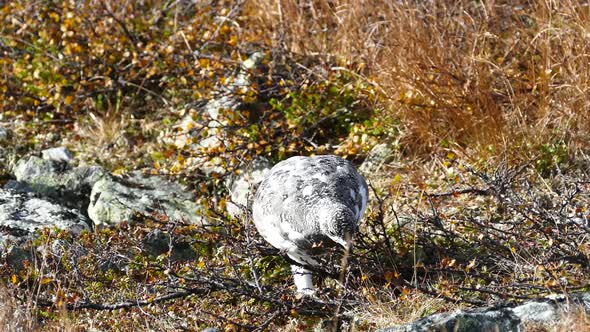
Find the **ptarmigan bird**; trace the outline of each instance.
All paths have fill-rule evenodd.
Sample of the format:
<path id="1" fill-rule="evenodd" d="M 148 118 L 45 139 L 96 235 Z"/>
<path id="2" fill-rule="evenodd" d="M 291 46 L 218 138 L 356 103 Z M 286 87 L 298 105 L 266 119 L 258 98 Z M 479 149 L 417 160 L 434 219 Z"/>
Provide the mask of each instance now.
<path id="1" fill-rule="evenodd" d="M 253 221 L 259 232 L 271 245 L 285 253 L 296 263 L 291 266 L 297 291 L 304 294 L 313 294 L 315 290 L 312 281 L 311 273 L 305 266 L 311 267 L 320 266 L 314 256 L 322 245 L 338 244 L 345 248 L 349 246 L 367 207 L 368 188 L 365 180 L 348 161 L 333 155 L 307 157 L 292 157 L 275 165 L 257 189 L 253 204 Z"/>

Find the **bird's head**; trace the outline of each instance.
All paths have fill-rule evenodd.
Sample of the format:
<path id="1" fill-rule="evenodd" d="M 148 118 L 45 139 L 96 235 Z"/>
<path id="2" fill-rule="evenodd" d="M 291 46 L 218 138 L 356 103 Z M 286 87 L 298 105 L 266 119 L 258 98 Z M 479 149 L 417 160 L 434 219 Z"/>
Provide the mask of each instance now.
<path id="1" fill-rule="evenodd" d="M 357 232 L 358 228 L 357 220 L 351 210 L 347 206 L 340 204 L 332 204 L 324 206 L 319 214 L 319 223 L 322 233 L 338 244 L 345 248 L 350 244 L 355 233 Z"/>

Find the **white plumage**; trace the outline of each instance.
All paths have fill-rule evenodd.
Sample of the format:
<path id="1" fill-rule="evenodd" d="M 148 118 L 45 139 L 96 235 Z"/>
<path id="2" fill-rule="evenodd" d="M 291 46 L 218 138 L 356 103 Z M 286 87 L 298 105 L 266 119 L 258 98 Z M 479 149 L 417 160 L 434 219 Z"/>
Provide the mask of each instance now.
<path id="1" fill-rule="evenodd" d="M 261 183 L 255 195 L 253 206 L 253 220 L 260 234 L 272 245 L 287 254 L 298 265 L 291 265 L 294 279 L 298 292 L 310 294 L 314 292 L 310 271 L 304 267 L 320 265 L 314 257 L 318 252 L 318 245 L 324 245 L 337 244 L 345 247 L 349 245 L 367 206 L 368 189 L 364 179 L 347 160 L 331 155 L 325 156 L 293 157 L 276 164 Z"/>

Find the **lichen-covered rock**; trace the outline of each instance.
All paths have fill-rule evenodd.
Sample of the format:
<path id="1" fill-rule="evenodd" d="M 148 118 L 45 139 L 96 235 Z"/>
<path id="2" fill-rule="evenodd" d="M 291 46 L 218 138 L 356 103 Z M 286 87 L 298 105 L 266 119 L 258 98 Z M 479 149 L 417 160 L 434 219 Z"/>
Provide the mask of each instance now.
<path id="1" fill-rule="evenodd" d="M 42 158 L 45 160 L 50 160 L 60 162 L 69 162 L 73 160 L 73 156 L 71 152 L 65 147 L 55 147 L 57 148 L 53 148 L 47 149 L 42 151 Z"/>
<path id="2" fill-rule="evenodd" d="M 9 180 L 5 183 L 4 188 L 6 190 L 10 190 L 14 192 L 21 193 L 34 193 L 34 191 L 28 184 L 21 182 L 13 180 Z"/>
<path id="3" fill-rule="evenodd" d="M 394 150 L 390 144 L 386 143 L 381 143 L 374 146 L 367 156 L 363 163 L 358 168 L 360 173 L 364 175 L 369 175 L 377 171 L 386 163 L 393 158 Z"/>
<path id="4" fill-rule="evenodd" d="M 77 210 L 61 206 L 37 197 L 30 193 L 19 193 L 9 190 L 0 189 L 0 245 L 10 242 L 22 242 L 22 240 L 27 238 L 37 230 L 45 227 L 63 229 L 78 234 L 83 230 L 90 230 L 90 221 Z"/>
<path id="5" fill-rule="evenodd" d="M 85 211 L 88 205 L 90 193 L 93 185 L 102 178 L 109 175 L 103 168 L 95 166 L 90 166 L 73 167 L 67 163 L 50 160 L 45 160 L 35 156 L 18 161 L 14 174 L 17 180 L 22 183 L 28 185 L 30 189 L 43 196 L 48 197 L 68 207 L 75 208 L 81 211 Z"/>
<path id="6" fill-rule="evenodd" d="M 578 305 L 590 312 L 590 293 L 573 294 L 567 301 L 564 297 L 549 299 L 541 299 L 525 303 L 514 307 L 482 308 L 467 310 L 458 310 L 454 312 L 435 314 L 418 320 L 412 323 L 378 330 L 382 332 L 411 332 L 434 331 L 455 331 L 459 332 L 482 331 L 516 332 L 523 331 L 527 324 L 538 324 L 550 326 L 560 319 L 561 315 L 567 313 L 567 309 L 573 305 Z"/>
<path id="7" fill-rule="evenodd" d="M 143 248 L 149 255 L 158 256 L 166 253 L 171 252 L 170 259 L 174 261 L 188 261 L 195 260 L 198 256 L 188 242 L 181 241 L 171 238 L 170 234 L 163 232 L 158 229 L 154 229 L 146 235 L 142 242 Z"/>
<path id="8" fill-rule="evenodd" d="M 201 137 L 199 142 L 189 144 L 190 148 L 197 153 L 203 149 L 216 147 L 220 145 L 227 133 L 227 129 L 223 128 L 220 117 L 220 110 L 227 110 L 238 111 L 242 102 L 239 91 L 240 90 L 251 85 L 251 70 L 255 69 L 264 57 L 264 53 L 260 52 L 255 52 L 241 64 L 241 69 L 235 77 L 229 77 L 226 81 L 231 83 L 224 86 L 219 87 L 215 97 L 210 100 L 199 110 L 201 114 L 206 114 L 209 120 L 206 125 L 207 129 L 205 137 Z M 193 128 L 204 125 L 195 122 L 192 117 L 192 114 L 188 114 L 179 123 L 176 127 L 179 131 L 170 143 L 175 145 L 179 148 L 183 149 L 188 142 L 192 142 L 194 137 L 200 132 Z M 206 174 L 217 173 L 221 173 L 225 171 L 221 164 L 221 160 L 217 158 L 196 157 L 198 158 L 192 158 L 192 164 L 197 165 L 197 168 Z"/>
<path id="9" fill-rule="evenodd" d="M 88 214 L 95 224 L 102 224 L 113 225 L 124 221 L 133 222 L 138 220 L 138 216 L 150 217 L 155 216 L 165 216 L 170 220 L 184 221 L 195 224 L 205 223 L 200 214 L 202 207 L 195 203 L 193 194 L 186 190 L 179 184 L 170 182 L 158 176 L 144 176 L 139 172 L 134 172 L 127 178 L 104 178 L 95 183 L 91 193 Z"/>
<path id="10" fill-rule="evenodd" d="M 256 68 L 256 66 L 264 59 L 264 54 L 260 52 L 257 52 L 252 54 L 249 58 L 242 63 L 241 69 L 242 69 L 229 85 L 219 91 L 220 96 L 211 100 L 204 106 L 203 111 L 208 114 L 212 121 L 209 125 L 209 127 L 216 127 L 220 125 L 218 121 L 220 109 L 227 109 L 236 110 L 241 102 L 241 99 L 235 93 L 239 89 L 250 86 L 251 82 L 250 71 Z"/>
<path id="11" fill-rule="evenodd" d="M 1 248 L 5 251 L 3 257 L 4 260 L 8 266 L 17 271 L 23 270 L 25 267 L 25 261 L 32 262 L 34 258 L 34 250 L 29 247 L 23 247 L 19 245 L 13 244 L 3 244 Z"/>
<path id="12" fill-rule="evenodd" d="M 266 177 L 272 166 L 268 160 L 264 158 L 260 158 L 255 160 L 246 167 L 240 170 L 239 174 L 228 181 L 227 186 L 230 192 L 231 202 L 226 203 L 226 208 L 229 215 L 235 218 L 243 216 L 244 208 L 249 208 L 251 204 L 251 199 L 256 188 Z"/>

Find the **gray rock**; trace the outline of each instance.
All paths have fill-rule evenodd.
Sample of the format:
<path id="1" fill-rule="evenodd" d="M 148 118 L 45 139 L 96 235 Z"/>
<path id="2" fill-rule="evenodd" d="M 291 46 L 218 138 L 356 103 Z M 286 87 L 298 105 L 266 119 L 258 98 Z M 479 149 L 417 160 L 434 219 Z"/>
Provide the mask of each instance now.
<path id="1" fill-rule="evenodd" d="M 395 326 L 379 330 L 381 332 L 411 332 L 434 331 L 455 331 L 459 332 L 482 331 L 523 331 L 526 324 L 535 323 L 550 326 L 560 319 L 561 315 L 566 312 L 568 307 L 574 304 L 584 307 L 586 311 L 590 311 L 590 293 L 573 294 L 568 301 L 564 298 L 542 299 L 532 301 L 513 307 L 480 308 L 469 310 L 459 310 L 449 313 L 434 314 L 409 324 Z"/>
<path id="2" fill-rule="evenodd" d="M 34 190 L 28 184 L 21 182 L 13 180 L 8 180 L 4 186 L 4 189 L 19 193 L 34 193 Z"/>
<path id="3" fill-rule="evenodd" d="M 169 251 L 171 238 L 170 239 L 170 235 L 165 233 L 158 229 L 153 229 L 155 230 L 150 231 L 142 241 L 143 249 L 149 254 L 154 256 L 158 256 L 165 253 Z"/>
<path id="4" fill-rule="evenodd" d="M 254 191 L 257 187 L 266 177 L 272 166 L 268 160 L 264 158 L 260 158 L 255 160 L 244 168 L 240 169 L 240 173 L 228 181 L 227 186 L 230 192 L 231 202 L 227 203 L 226 208 L 229 215 L 235 218 L 241 217 L 243 216 L 244 208 L 249 209 L 251 205 Z"/>
<path id="5" fill-rule="evenodd" d="M 22 246 L 14 244 L 6 244 L 3 246 L 8 246 L 5 249 L 4 259 L 7 265 L 13 269 L 17 271 L 23 270 L 25 267 L 25 262 L 33 262 L 34 256 L 34 252 L 32 248 L 26 248 Z"/>
<path id="6" fill-rule="evenodd" d="M 83 230 L 90 230 L 90 221 L 77 210 L 61 206 L 37 197 L 29 193 L 17 193 L 10 190 L 0 189 L 0 244 L 5 246 L 9 243 L 21 243 L 32 236 L 35 231 L 46 227 L 62 229 L 78 234 Z"/>
<path id="7" fill-rule="evenodd" d="M 169 182 L 159 176 L 144 176 L 139 172 L 134 172 L 127 178 L 104 178 L 95 183 L 92 189 L 88 210 L 88 214 L 95 224 L 102 224 L 113 225 L 124 221 L 133 222 L 138 220 L 137 216 L 144 216 L 162 215 L 167 216 L 169 220 L 183 220 L 195 224 L 203 224 L 204 220 L 200 214 L 202 208 L 194 202 L 194 195 L 178 184 Z"/>
<path id="8" fill-rule="evenodd" d="M 60 162 L 69 162 L 73 160 L 73 156 L 71 152 L 65 147 L 55 147 L 57 148 L 52 148 L 42 151 L 42 157 L 44 160 L 48 160 Z"/>
<path id="9" fill-rule="evenodd" d="M 64 162 L 59 162 L 51 160 L 46 160 L 32 156 L 27 159 L 23 159 L 18 162 L 15 169 L 15 175 L 18 181 L 22 183 L 21 188 L 26 185 L 33 191 L 41 195 L 52 199 L 68 207 L 79 209 L 81 211 L 85 211 L 88 205 L 90 193 L 93 185 L 102 178 L 109 175 L 103 168 L 95 166 L 90 167 L 86 166 L 74 167 Z"/>
<path id="10" fill-rule="evenodd" d="M 189 261 L 197 258 L 197 254 L 192 248 L 189 243 L 183 241 L 179 241 L 175 239 L 171 239 L 170 235 L 158 229 L 154 229 L 146 235 L 142 242 L 143 248 L 149 255 L 158 256 L 167 253 L 170 249 L 170 245 L 172 245 L 171 256 L 170 258 L 174 261 Z"/>
<path id="11" fill-rule="evenodd" d="M 359 172 L 364 175 L 368 175 L 377 171 L 386 163 L 392 159 L 394 153 L 394 149 L 390 144 L 386 143 L 380 143 L 373 147 L 374 148 L 370 151 L 365 160 L 358 168 Z"/>

